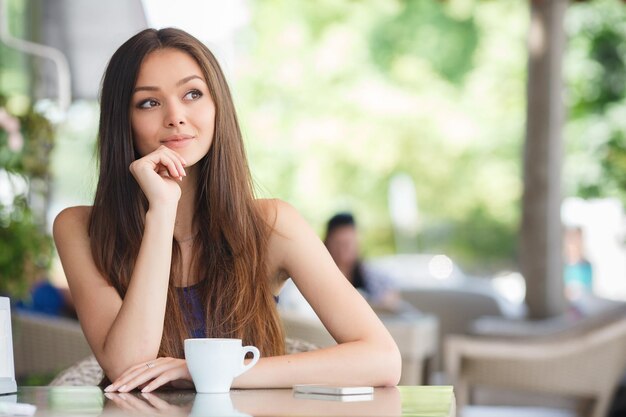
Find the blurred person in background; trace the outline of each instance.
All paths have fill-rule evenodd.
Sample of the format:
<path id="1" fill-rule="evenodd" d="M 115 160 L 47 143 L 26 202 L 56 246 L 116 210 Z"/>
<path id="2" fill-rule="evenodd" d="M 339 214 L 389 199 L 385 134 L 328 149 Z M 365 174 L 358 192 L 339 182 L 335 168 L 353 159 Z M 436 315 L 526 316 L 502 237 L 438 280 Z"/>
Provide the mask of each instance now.
<path id="1" fill-rule="evenodd" d="M 593 275 L 592 264 L 584 257 L 583 233 L 580 227 L 566 229 L 564 237 L 564 277 L 565 293 L 566 297 L 570 302 L 574 303 L 583 297 L 592 293 Z"/>
<path id="2" fill-rule="evenodd" d="M 62 287 L 55 285 L 45 278 L 34 283 L 29 290 L 28 297 L 17 301 L 15 308 L 19 311 L 29 313 L 33 313 L 72 318 L 77 320 L 77 317 L 72 298 L 68 288 Z"/>
<path id="3" fill-rule="evenodd" d="M 389 277 L 382 272 L 368 266 L 362 262 L 355 219 L 351 213 L 344 212 L 336 214 L 328 220 L 324 242 L 330 254 L 340 270 L 347 279 L 364 297 L 376 311 L 392 313 L 416 312 L 415 308 L 401 298 L 399 292 L 393 288 L 393 284 Z"/>

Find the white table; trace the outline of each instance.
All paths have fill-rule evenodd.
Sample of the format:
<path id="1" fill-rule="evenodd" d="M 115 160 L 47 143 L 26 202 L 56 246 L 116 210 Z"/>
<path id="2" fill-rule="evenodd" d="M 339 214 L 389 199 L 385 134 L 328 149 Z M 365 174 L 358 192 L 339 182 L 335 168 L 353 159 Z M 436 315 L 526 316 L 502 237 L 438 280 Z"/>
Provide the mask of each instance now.
<path id="1" fill-rule="evenodd" d="M 138 392 L 123 394 L 105 394 L 99 387 L 21 387 L 16 395 L 0 396 L 0 401 L 29 403 L 37 406 L 36 416 L 107 416 L 224 416 L 240 417 L 247 416 L 293 416 L 297 417 L 314 416 L 410 416 L 451 417 L 455 415 L 456 407 L 452 386 L 402 386 L 389 388 L 377 388 L 373 395 L 356 398 L 319 398 L 295 393 L 290 389 L 234 390 L 227 394 L 197 394 L 193 391 L 164 391 L 145 395 Z"/>

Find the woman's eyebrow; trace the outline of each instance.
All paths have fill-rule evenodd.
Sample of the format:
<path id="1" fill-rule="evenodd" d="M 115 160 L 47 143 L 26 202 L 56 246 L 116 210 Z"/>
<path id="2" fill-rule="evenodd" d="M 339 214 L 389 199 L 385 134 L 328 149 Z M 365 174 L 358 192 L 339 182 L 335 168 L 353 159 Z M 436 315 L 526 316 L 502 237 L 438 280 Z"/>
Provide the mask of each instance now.
<path id="1" fill-rule="evenodd" d="M 203 81 L 205 80 L 201 77 L 197 75 L 191 75 L 179 80 L 176 84 L 176 86 L 180 86 L 188 82 L 193 79 L 199 79 Z M 134 88 L 133 93 L 140 91 L 156 91 L 160 90 L 160 88 L 155 86 L 139 86 Z"/>
<path id="2" fill-rule="evenodd" d="M 199 79 L 204 82 L 203 78 L 197 75 L 191 75 L 182 79 L 176 83 L 176 86 L 180 86 L 188 82 L 193 79 Z"/>

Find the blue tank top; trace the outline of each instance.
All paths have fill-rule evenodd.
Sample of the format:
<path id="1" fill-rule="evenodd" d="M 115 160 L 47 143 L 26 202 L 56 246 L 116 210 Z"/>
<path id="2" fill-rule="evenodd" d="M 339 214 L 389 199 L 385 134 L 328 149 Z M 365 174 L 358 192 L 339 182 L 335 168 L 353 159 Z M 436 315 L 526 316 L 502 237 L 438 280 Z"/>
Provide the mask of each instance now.
<path id="1" fill-rule="evenodd" d="M 181 302 L 181 306 L 187 323 L 191 330 L 190 335 L 191 338 L 202 338 L 206 337 L 205 327 L 206 328 L 205 310 L 201 300 L 200 283 L 199 283 L 186 287 L 178 287 L 178 289 L 182 295 Z M 277 304 L 279 300 L 279 296 L 273 296 Z"/>
<path id="2" fill-rule="evenodd" d="M 200 287 L 199 283 L 186 287 L 178 287 L 179 295 L 182 295 L 181 302 L 181 307 L 183 311 L 185 320 L 191 330 L 190 337 L 193 338 L 202 338 L 206 337 L 205 330 L 206 327 L 205 312 L 201 299 Z"/>

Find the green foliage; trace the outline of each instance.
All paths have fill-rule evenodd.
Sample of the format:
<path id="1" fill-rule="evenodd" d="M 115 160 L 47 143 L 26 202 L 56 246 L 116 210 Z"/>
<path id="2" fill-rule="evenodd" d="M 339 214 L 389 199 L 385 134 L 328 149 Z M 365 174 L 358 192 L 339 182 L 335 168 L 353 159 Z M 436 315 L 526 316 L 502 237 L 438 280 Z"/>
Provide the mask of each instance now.
<path id="1" fill-rule="evenodd" d="M 28 55 L 23 53 L 0 42 L 0 92 L 7 95 L 20 94 L 29 94 L 32 84 L 30 79 L 32 74 L 27 67 L 31 61 Z M 3 3 L 5 8 L 8 12 L 8 29 L 13 36 L 23 39 L 28 38 L 26 21 L 29 7 L 34 3 L 27 0 L 5 0 Z"/>
<path id="2" fill-rule="evenodd" d="M 0 294 L 8 294 L 18 296 L 24 295 L 31 284 L 47 270 L 50 264 L 53 249 L 52 242 L 49 236 L 42 232 L 37 220 L 31 211 L 24 196 L 18 196 L 13 202 L 13 207 L 7 207 L 0 204 Z"/>
<path id="3" fill-rule="evenodd" d="M 626 190 L 626 139 L 625 132 L 622 130 L 613 135 L 606 145 L 606 155 L 602 162 L 602 165 L 606 173 L 616 184 L 618 188 L 623 192 Z"/>
<path id="4" fill-rule="evenodd" d="M 612 26 L 610 22 L 603 22 L 599 25 L 591 22 L 582 21 L 583 27 L 581 31 L 571 34 L 575 38 L 572 42 L 574 48 L 578 47 L 583 50 L 578 52 L 584 54 L 589 68 L 586 73 L 587 77 L 571 80 L 576 84 L 571 97 L 571 103 L 572 117 L 584 117 L 590 114 L 604 111 L 609 104 L 620 101 L 624 96 L 626 81 L 626 57 L 624 53 L 626 46 L 626 31 L 619 25 Z M 609 11 L 600 11 L 605 13 Z"/>
<path id="5" fill-rule="evenodd" d="M 517 248 L 517 229 L 516 224 L 500 221 L 483 206 L 477 205 L 461 218 L 451 223 L 440 225 L 434 224 L 423 233 L 429 235 L 432 246 L 453 256 L 460 264 L 469 266 L 471 272 L 482 269 L 491 270 L 502 270 L 510 266 L 508 259 L 511 253 L 515 253 Z M 477 268 L 475 256 L 480 256 L 481 268 Z"/>
<path id="6" fill-rule="evenodd" d="M 234 90 L 252 170 L 260 195 L 282 198 L 295 205 L 320 233 L 326 220 L 338 210 L 352 210 L 359 222 L 364 250 L 368 257 L 396 251 L 387 198 L 390 179 L 397 173 L 409 174 L 415 184 L 421 226 L 417 245 L 422 252 L 442 251 L 462 261 L 464 269 L 489 273 L 492 265 L 513 265 L 520 193 L 520 150 L 524 132 L 527 1 L 492 2 L 419 0 L 413 1 L 272 1 L 252 3 L 251 29 L 240 38 L 244 51 L 235 75 Z"/>
<path id="7" fill-rule="evenodd" d="M 566 20 L 570 40 L 565 61 L 565 70 L 568 89 L 568 118 L 566 128 L 567 154 L 570 163 L 566 165 L 567 192 L 588 198 L 618 196 L 626 205 L 626 144 L 624 135 L 626 131 L 626 18 L 626 8 L 619 0 L 598 0 L 593 2 L 572 5 Z"/>
<path id="8" fill-rule="evenodd" d="M 470 72 L 474 65 L 473 56 L 478 44 L 478 30 L 472 17 L 463 20 L 452 17 L 446 12 L 444 2 L 422 1 L 414 1 L 408 0 L 402 2 L 400 12 L 383 21 L 373 29 L 370 38 L 370 45 L 374 61 L 385 73 L 394 74 L 396 65 L 407 57 L 415 56 L 429 63 L 438 74 L 453 83 L 460 83 L 465 75 Z"/>
<path id="9" fill-rule="evenodd" d="M 8 145 L 7 140 L 8 136 L 6 132 L 0 130 L 0 168 L 13 173 L 22 175 L 30 178 L 47 179 L 49 174 L 50 154 L 54 145 L 54 131 L 52 126 L 48 120 L 42 115 L 31 110 L 24 115 L 19 117 L 20 125 L 25 127 L 24 129 L 27 136 L 23 148 L 18 152 L 11 150 Z"/>
<path id="10" fill-rule="evenodd" d="M 10 191 L 14 199 L 7 204 L 0 202 L 0 293 L 19 297 L 24 295 L 32 282 L 40 278 L 47 270 L 50 265 L 53 249 L 52 240 L 44 229 L 45 212 L 33 212 L 29 202 L 36 196 L 31 185 L 34 180 L 44 184 L 49 180 L 49 169 L 50 153 L 53 147 L 54 133 L 52 125 L 46 118 L 29 108 L 19 119 L 23 144 L 13 148 L 8 145 L 8 133 L 0 129 L 0 173 L 4 186 L 11 185 Z M 5 104 L 6 100 L 0 97 L 0 103 Z M 25 185 L 26 190 L 22 190 L 19 184 Z M 45 194 L 39 198 L 46 198 Z"/>
<path id="11" fill-rule="evenodd" d="M 18 376 L 16 381 L 19 387 L 26 386 L 36 386 L 40 387 L 45 386 L 51 383 L 56 376 L 57 376 L 58 372 L 52 373 L 37 374 L 25 376 Z M 61 369 L 59 372 L 63 370 Z"/>
<path id="12" fill-rule="evenodd" d="M 54 129 L 50 122 L 42 115 L 33 109 L 29 97 L 34 83 L 30 67 L 32 63 L 28 55 L 0 43 L 0 108 L 18 119 L 20 137 L 9 144 L 9 134 L 0 125 L 0 181 L 4 189 L 0 201 L 0 294 L 18 297 L 25 295 L 30 285 L 45 274 L 51 262 L 53 248 L 52 240 L 45 230 L 46 203 L 48 198 L 50 156 L 54 143 Z M 8 11 L 9 30 L 16 37 L 29 38 L 27 22 L 32 3 L 22 0 L 7 0 L 4 5 Z M 32 205 L 33 201 L 38 202 L 36 206 Z"/>

